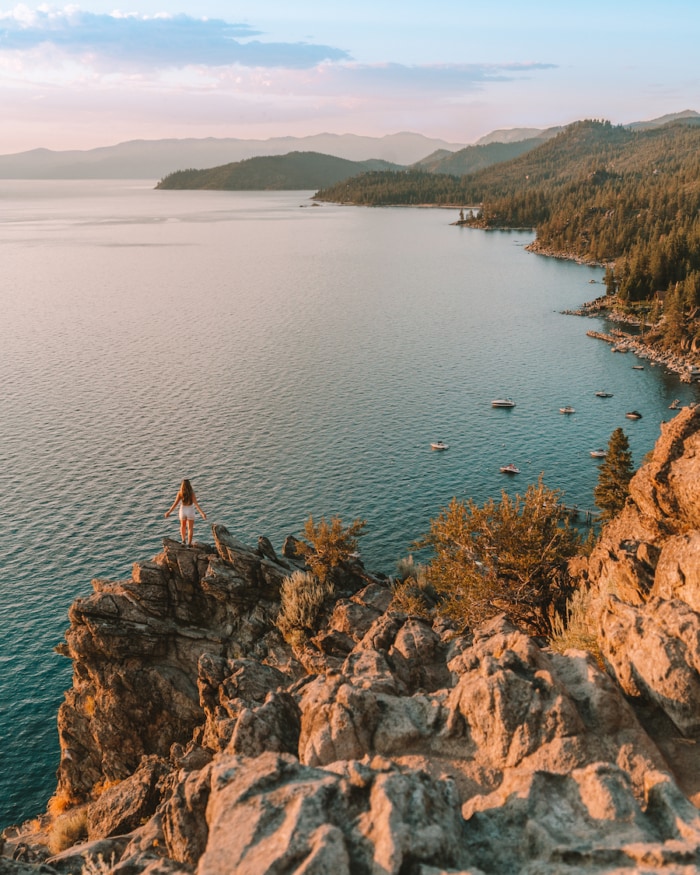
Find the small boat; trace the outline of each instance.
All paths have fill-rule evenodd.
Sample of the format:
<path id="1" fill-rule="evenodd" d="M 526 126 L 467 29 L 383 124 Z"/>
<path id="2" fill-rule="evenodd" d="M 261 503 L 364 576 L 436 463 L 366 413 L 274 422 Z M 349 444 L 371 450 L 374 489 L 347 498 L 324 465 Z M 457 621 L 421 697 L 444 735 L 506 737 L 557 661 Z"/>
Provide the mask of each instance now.
<path id="1" fill-rule="evenodd" d="M 669 405 L 669 409 L 675 410 L 680 409 L 681 405 L 681 403 L 680 399 L 674 399 L 672 403 Z"/>
<path id="2" fill-rule="evenodd" d="M 604 398 L 608 398 L 613 397 L 613 393 L 612 393 L 602 390 L 595 392 L 596 397 Z"/>
<path id="3" fill-rule="evenodd" d="M 491 401 L 491 406 L 497 408 L 512 408 L 516 406 L 514 401 L 508 398 L 504 398 L 502 399 L 496 399 Z"/>
<path id="4" fill-rule="evenodd" d="M 639 370 L 643 370 L 645 366 L 641 365 L 635 365 L 631 367 L 633 368 L 631 369 Z"/>
<path id="5" fill-rule="evenodd" d="M 641 419 L 643 415 L 639 412 L 635 410 L 636 411 L 631 411 L 626 413 L 625 416 L 630 419 Z"/>
<path id="6" fill-rule="evenodd" d="M 440 451 L 449 449 L 449 445 L 440 440 L 431 443 L 431 449 Z"/>
<path id="7" fill-rule="evenodd" d="M 575 413 L 575 408 L 569 405 L 567 405 L 567 406 L 559 408 L 559 412 L 562 414 L 571 414 Z"/>
<path id="8" fill-rule="evenodd" d="M 513 463 L 500 467 L 500 472 L 504 473 L 513 474 L 520 474 L 520 469 L 514 464 Z"/>
<path id="9" fill-rule="evenodd" d="M 595 449 L 597 450 L 590 451 L 590 456 L 594 458 L 605 458 L 607 454 L 605 450 L 601 448 Z"/>

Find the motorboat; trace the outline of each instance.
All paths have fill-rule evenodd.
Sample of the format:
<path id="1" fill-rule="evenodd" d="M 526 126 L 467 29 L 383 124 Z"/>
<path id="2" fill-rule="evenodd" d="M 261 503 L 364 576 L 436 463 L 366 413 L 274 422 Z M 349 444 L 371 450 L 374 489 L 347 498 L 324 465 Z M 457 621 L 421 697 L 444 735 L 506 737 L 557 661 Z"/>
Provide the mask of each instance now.
<path id="1" fill-rule="evenodd" d="M 613 393 L 612 393 L 602 390 L 595 392 L 596 397 L 604 398 L 608 398 L 613 397 Z"/>
<path id="2" fill-rule="evenodd" d="M 440 440 L 431 443 L 431 449 L 440 451 L 447 450 L 450 446 Z"/>
<path id="3" fill-rule="evenodd" d="M 559 408 L 559 412 L 562 414 L 571 414 L 575 413 L 575 408 L 569 405 Z"/>
<path id="4" fill-rule="evenodd" d="M 510 474 L 520 474 L 520 469 L 514 464 L 512 463 L 507 465 L 500 467 L 500 472 Z"/>
<path id="5" fill-rule="evenodd" d="M 641 365 L 634 365 L 633 364 L 632 369 L 639 370 L 643 370 L 645 366 Z"/>
<path id="6" fill-rule="evenodd" d="M 514 401 L 508 398 L 504 398 L 502 399 L 496 399 L 491 401 L 491 406 L 497 408 L 512 408 L 516 406 Z"/>
<path id="7" fill-rule="evenodd" d="M 625 416 L 630 419 L 640 419 L 642 418 L 642 414 L 635 410 L 626 413 Z"/>
<path id="8" fill-rule="evenodd" d="M 607 453 L 604 449 L 599 448 L 590 452 L 590 457 L 597 458 L 601 459 L 606 457 Z"/>

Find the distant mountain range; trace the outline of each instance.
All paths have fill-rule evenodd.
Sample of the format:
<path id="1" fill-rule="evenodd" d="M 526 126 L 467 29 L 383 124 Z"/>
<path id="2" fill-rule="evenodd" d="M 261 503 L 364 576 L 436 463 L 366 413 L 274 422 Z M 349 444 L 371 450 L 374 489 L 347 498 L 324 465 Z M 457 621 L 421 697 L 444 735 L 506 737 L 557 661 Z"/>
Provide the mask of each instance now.
<path id="1" fill-rule="evenodd" d="M 211 168 L 259 156 L 283 155 L 292 152 L 317 152 L 353 161 L 380 160 L 400 165 L 409 165 L 440 148 L 449 152 L 461 149 L 466 144 L 452 143 L 407 131 L 378 138 L 350 134 L 336 135 L 327 133 L 304 137 L 283 137 L 264 140 L 224 139 L 193 139 L 139 140 L 83 151 L 55 151 L 40 149 L 8 155 L 0 155 L 0 178 L 51 179 L 86 179 L 109 178 L 158 180 L 175 171 L 190 168 Z"/>
<path id="2" fill-rule="evenodd" d="M 375 159 L 359 162 L 315 152 L 293 152 L 285 155 L 275 156 L 260 156 L 204 170 L 180 170 L 168 175 L 157 184 L 156 188 L 174 190 L 190 189 L 217 190 L 315 190 L 320 187 L 331 186 L 345 179 L 373 170 L 396 170 L 403 169 L 401 165 Z"/>
<path id="3" fill-rule="evenodd" d="M 520 128 L 493 131 L 472 145 L 454 143 L 409 132 L 403 132 L 377 138 L 347 134 L 340 135 L 325 133 L 304 137 L 283 137 L 260 140 L 227 138 L 136 140 L 90 150 L 54 151 L 44 148 L 13 154 L 0 155 L 0 179 L 86 179 L 109 178 L 158 180 L 176 171 L 192 168 L 214 168 L 262 156 L 278 156 L 296 152 L 313 152 L 357 162 L 376 160 L 402 166 L 419 165 L 433 173 L 464 174 L 516 157 L 556 135 L 562 128 Z M 648 121 L 635 122 L 626 126 L 635 130 L 654 128 L 678 119 L 700 119 L 700 114 L 691 109 Z M 310 187 L 319 187 L 327 183 L 318 183 Z"/>

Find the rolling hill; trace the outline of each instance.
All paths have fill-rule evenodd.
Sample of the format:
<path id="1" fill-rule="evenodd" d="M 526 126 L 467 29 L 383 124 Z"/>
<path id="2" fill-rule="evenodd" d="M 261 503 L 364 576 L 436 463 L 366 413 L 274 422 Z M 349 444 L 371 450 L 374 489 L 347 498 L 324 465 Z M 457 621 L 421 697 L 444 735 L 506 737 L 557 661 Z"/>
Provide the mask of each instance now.
<path id="1" fill-rule="evenodd" d="M 161 189 L 200 189 L 240 191 L 245 190 L 314 190 L 320 187 L 332 185 L 363 172 L 400 169 L 398 165 L 379 160 L 356 162 L 316 152 L 294 152 L 281 156 L 261 156 L 202 170 L 189 169 L 177 171 L 166 176 L 155 187 Z"/>
<path id="2" fill-rule="evenodd" d="M 506 143 L 494 141 L 487 144 L 468 146 L 456 152 L 449 152 L 441 149 L 412 166 L 425 172 L 458 175 L 462 175 L 475 172 L 482 169 L 511 160 L 543 144 L 549 137 L 538 137 L 530 139 L 525 139 Z"/>

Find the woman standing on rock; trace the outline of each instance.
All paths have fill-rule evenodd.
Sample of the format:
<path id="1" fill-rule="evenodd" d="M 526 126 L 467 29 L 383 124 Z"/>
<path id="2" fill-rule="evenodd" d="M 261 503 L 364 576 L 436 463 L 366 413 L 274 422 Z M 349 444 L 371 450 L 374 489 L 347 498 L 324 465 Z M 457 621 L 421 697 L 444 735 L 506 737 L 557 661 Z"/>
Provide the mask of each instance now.
<path id="1" fill-rule="evenodd" d="M 172 505 L 164 514 L 167 519 L 179 504 L 180 508 L 179 513 L 181 538 L 183 544 L 192 545 L 195 517 L 195 507 L 200 514 L 202 519 L 206 520 L 206 515 L 202 510 L 198 502 L 191 484 L 188 479 L 183 479 L 180 488 Z"/>

